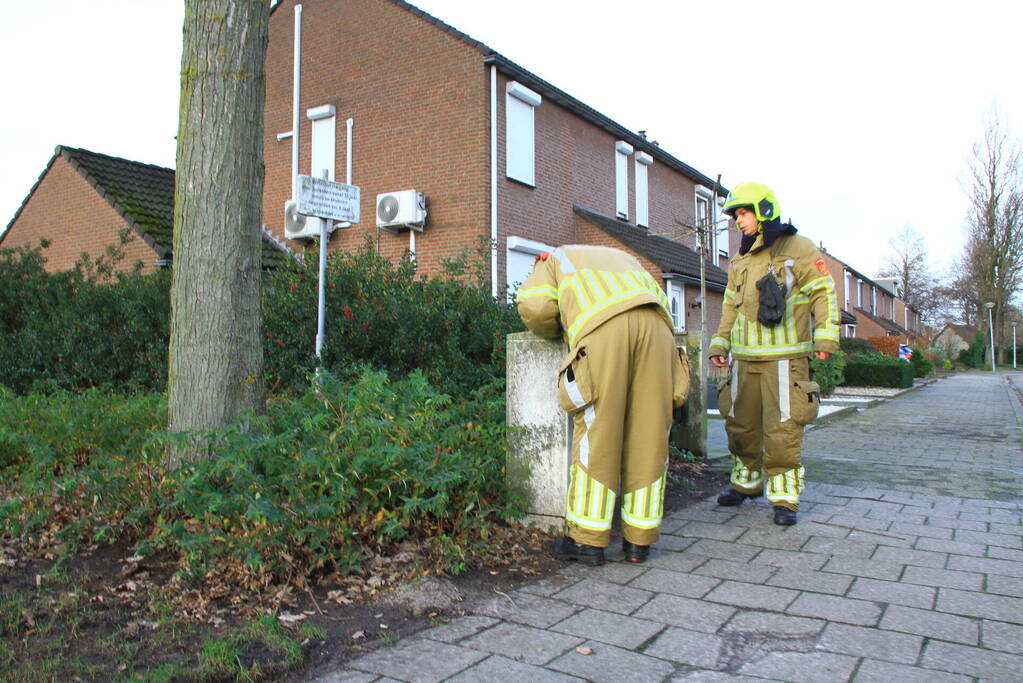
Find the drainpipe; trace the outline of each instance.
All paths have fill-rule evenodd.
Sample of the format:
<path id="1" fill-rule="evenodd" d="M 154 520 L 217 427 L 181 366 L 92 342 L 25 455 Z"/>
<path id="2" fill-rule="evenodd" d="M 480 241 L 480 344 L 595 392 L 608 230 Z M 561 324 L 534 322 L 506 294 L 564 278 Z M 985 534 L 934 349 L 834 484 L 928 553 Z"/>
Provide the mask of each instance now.
<path id="1" fill-rule="evenodd" d="M 297 202 L 298 188 L 299 160 L 300 92 L 301 35 L 301 26 L 302 4 L 294 7 L 294 45 L 293 68 L 293 105 L 292 128 L 292 200 Z"/>
<path id="2" fill-rule="evenodd" d="M 491 210 L 490 222 L 491 226 L 491 266 L 492 296 L 496 299 L 498 295 L 498 258 L 497 249 L 498 229 L 497 222 L 498 218 L 497 195 L 497 73 L 496 66 L 491 65 L 490 110 L 490 152 L 491 186 L 490 198 Z"/>

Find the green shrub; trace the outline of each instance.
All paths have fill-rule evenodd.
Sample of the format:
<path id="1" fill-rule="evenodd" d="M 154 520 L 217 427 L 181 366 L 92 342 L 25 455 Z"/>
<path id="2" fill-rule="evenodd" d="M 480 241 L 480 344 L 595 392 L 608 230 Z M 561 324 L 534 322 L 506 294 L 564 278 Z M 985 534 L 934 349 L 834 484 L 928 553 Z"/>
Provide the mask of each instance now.
<path id="1" fill-rule="evenodd" d="M 952 361 L 946 358 L 943 362 L 942 366 L 944 370 L 948 371 L 953 369 L 954 367 Z"/>
<path id="2" fill-rule="evenodd" d="M 878 354 L 873 356 L 866 356 L 847 362 L 844 371 L 846 386 L 864 386 L 902 388 L 913 386 L 913 366 L 910 362 Z"/>
<path id="3" fill-rule="evenodd" d="M 405 259 L 395 265 L 378 255 L 369 244 L 357 253 L 334 252 L 328 262 L 327 323 L 323 367 L 342 376 L 349 367 L 364 364 L 402 374 L 418 369 L 437 387 L 457 397 L 504 374 L 506 334 L 525 329 L 513 306 L 493 301 L 487 279 L 481 276 L 481 258 L 464 252 L 453 257 L 440 275 L 428 279 L 417 277 L 414 265 Z M 281 269 L 267 275 L 264 281 L 264 323 L 268 384 L 301 389 L 315 364 L 313 352 L 317 321 L 318 263 L 308 258 L 305 266 Z"/>
<path id="4" fill-rule="evenodd" d="M 876 349 L 868 340 L 854 337 L 842 337 L 840 340 L 840 350 L 845 353 L 849 360 L 863 355 L 875 353 Z"/>
<path id="5" fill-rule="evenodd" d="M 845 353 L 840 350 L 829 355 L 827 360 L 822 361 L 813 356 L 810 362 L 811 378 L 819 384 L 822 397 L 833 395 L 836 387 L 842 384 L 845 380 L 843 372 L 846 365 Z"/>
<path id="6" fill-rule="evenodd" d="M 152 430 L 162 419 L 162 397 L 105 398 L 111 410 L 101 411 L 104 396 L 97 391 L 88 402 L 64 396 L 13 398 L 4 419 L 5 436 L 27 446 L 31 467 L 23 457 L 0 466 L 0 541 L 14 537 L 39 540 L 53 534 L 69 548 L 76 544 L 118 539 L 139 542 L 144 553 L 161 547 L 178 555 L 183 572 L 194 576 L 216 566 L 232 566 L 283 580 L 291 572 L 357 571 L 372 550 L 409 538 L 434 542 L 452 567 L 483 549 L 493 519 L 522 514 L 522 500 L 505 488 L 505 439 L 503 382 L 492 382 L 455 401 L 433 388 L 420 371 L 394 380 L 382 371 L 365 370 L 350 382 L 322 372 L 319 387 L 296 397 L 281 396 L 270 401 L 265 415 L 247 419 L 248 429 L 234 428 L 203 436 L 216 456 L 169 471 L 165 463 L 165 448 L 172 436 Z M 67 432 L 58 422 L 72 416 L 88 436 L 64 445 Z M 34 411 L 40 415 L 37 423 L 19 431 L 16 420 Z"/>
<path id="7" fill-rule="evenodd" d="M 985 349 L 985 345 L 982 332 L 978 330 L 975 340 L 968 348 L 960 351 L 958 359 L 958 362 L 968 367 L 975 368 L 979 368 L 984 365 Z"/>
<path id="8" fill-rule="evenodd" d="M 80 394 L 61 391 L 48 395 L 33 394 L 20 398 L 0 388 L 0 471 L 4 477 L 16 478 L 25 474 L 36 479 L 44 479 L 87 466 L 95 456 L 106 456 L 117 453 L 131 453 L 141 448 L 150 435 L 166 423 L 166 405 L 163 395 L 142 394 L 130 398 L 93 389 Z"/>
<path id="9" fill-rule="evenodd" d="M 169 336 L 169 296 L 170 272 L 163 270 L 146 276 L 137 271 L 113 273 L 110 263 L 117 260 L 116 248 L 108 258 L 93 261 L 83 258 L 72 270 L 50 274 L 44 270 L 43 244 L 37 248 L 0 249 L 0 337 L 0 383 L 23 395 L 31 391 L 82 390 L 98 387 L 116 388 L 121 391 L 161 390 L 165 387 Z"/>
<path id="10" fill-rule="evenodd" d="M 910 360 L 914 370 L 914 377 L 925 377 L 930 374 L 933 368 L 934 364 L 925 354 L 924 350 L 916 347 L 912 352 Z"/>

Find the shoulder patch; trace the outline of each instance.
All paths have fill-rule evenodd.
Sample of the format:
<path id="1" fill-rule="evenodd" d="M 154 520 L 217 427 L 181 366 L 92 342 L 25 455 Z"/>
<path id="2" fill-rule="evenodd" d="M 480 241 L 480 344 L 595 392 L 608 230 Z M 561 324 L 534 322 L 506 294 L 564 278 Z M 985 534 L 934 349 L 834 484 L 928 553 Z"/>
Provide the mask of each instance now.
<path id="1" fill-rule="evenodd" d="M 818 257 L 814 262 L 814 264 L 819 272 L 823 275 L 828 275 L 828 271 L 824 260 L 822 257 Z"/>
<path id="2" fill-rule="evenodd" d="M 553 252 L 549 251 L 540 254 L 536 256 L 534 263 L 542 261 L 546 261 L 550 257 Z"/>

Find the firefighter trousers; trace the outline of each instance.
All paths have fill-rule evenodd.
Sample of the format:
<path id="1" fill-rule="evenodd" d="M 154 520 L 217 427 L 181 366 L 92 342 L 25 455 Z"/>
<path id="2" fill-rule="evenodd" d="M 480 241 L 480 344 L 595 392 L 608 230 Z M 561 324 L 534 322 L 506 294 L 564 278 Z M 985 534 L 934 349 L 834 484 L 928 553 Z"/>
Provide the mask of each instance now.
<path id="1" fill-rule="evenodd" d="M 566 516 L 569 536 L 579 543 L 605 548 L 609 543 L 615 505 L 620 493 L 622 532 L 625 540 L 638 545 L 648 545 L 658 539 L 662 514 L 670 427 L 672 418 L 672 368 L 677 359 L 673 335 L 655 308 L 644 305 L 613 317 L 586 336 L 568 358 L 559 378 L 562 405 L 573 415 L 572 457 Z"/>
<path id="2" fill-rule="evenodd" d="M 729 379 L 719 385 L 719 407 L 724 417 L 729 449 L 733 456 L 731 483 L 735 490 L 750 494 L 757 494 L 764 490 L 766 477 L 766 495 L 772 505 L 798 511 L 799 497 L 804 487 L 804 471 L 801 465 L 801 448 L 804 426 L 816 419 L 819 403 L 819 387 L 810 381 L 808 358 L 763 361 L 735 360 L 731 363 Z"/>

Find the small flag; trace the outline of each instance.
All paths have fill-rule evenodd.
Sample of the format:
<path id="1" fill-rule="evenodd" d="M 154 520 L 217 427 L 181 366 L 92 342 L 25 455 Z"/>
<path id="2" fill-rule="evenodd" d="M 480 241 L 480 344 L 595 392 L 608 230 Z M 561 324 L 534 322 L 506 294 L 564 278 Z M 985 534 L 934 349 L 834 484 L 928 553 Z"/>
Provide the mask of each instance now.
<path id="1" fill-rule="evenodd" d="M 907 361 L 911 360 L 913 354 L 912 350 L 908 345 L 900 344 L 899 347 L 899 358 Z"/>

